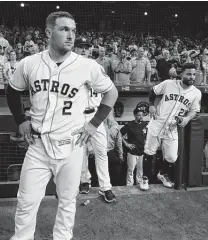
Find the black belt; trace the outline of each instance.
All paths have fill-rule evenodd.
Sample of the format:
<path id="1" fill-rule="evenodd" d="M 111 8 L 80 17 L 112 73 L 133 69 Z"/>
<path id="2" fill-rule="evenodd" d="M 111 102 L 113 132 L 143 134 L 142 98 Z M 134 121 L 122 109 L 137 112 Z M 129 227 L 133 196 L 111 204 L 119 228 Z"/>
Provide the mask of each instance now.
<path id="1" fill-rule="evenodd" d="M 32 128 L 31 133 L 31 134 L 36 136 L 41 139 L 41 134 L 40 133 L 36 131 Z"/>

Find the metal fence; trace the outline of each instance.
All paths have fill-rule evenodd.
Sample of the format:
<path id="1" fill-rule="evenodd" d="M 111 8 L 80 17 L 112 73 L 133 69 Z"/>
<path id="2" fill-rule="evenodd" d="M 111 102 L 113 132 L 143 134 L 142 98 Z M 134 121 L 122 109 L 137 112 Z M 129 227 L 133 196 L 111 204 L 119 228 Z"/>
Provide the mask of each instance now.
<path id="1" fill-rule="evenodd" d="M 27 146 L 24 142 L 17 138 L 13 136 L 9 138 L 11 139 L 11 140 L 3 142 L 0 143 L 0 182 L 17 181 L 19 181 L 20 177 L 20 174 L 24 157 L 26 152 Z"/>

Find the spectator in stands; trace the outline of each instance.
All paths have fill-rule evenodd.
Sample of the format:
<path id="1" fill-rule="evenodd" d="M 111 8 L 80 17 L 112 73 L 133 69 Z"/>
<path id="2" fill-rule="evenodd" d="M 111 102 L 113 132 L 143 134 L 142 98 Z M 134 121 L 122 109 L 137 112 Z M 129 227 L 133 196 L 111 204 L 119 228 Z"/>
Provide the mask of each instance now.
<path id="1" fill-rule="evenodd" d="M 203 77 L 202 66 L 201 62 L 199 58 L 196 58 L 194 62 L 195 67 L 196 71 L 195 81 L 195 85 L 197 86 L 201 85 L 203 81 Z"/>
<path id="2" fill-rule="evenodd" d="M 30 55 L 31 55 L 35 54 L 39 52 L 39 48 L 37 44 L 34 44 L 30 49 Z"/>
<path id="3" fill-rule="evenodd" d="M 0 54 L 3 55 L 4 55 L 6 48 L 9 47 L 9 43 L 4 37 L 2 32 L 0 32 Z"/>
<path id="4" fill-rule="evenodd" d="M 125 184 L 121 181 L 122 177 L 122 170 L 123 156 L 122 137 L 120 132 L 118 123 L 114 120 L 113 109 L 109 114 L 107 118 L 105 119 L 104 124 L 106 129 L 107 137 L 107 143 L 109 167 L 109 171 L 111 179 L 111 184 L 114 186 L 124 185 Z"/>
<path id="5" fill-rule="evenodd" d="M 143 56 L 149 59 L 148 56 L 149 49 L 147 45 L 148 44 L 143 44 L 143 49 L 144 51 Z"/>
<path id="6" fill-rule="evenodd" d="M 106 52 L 106 49 L 103 47 L 102 46 L 99 50 L 99 56 L 96 60 L 98 64 L 99 63 L 104 69 L 106 73 L 111 79 L 112 81 L 113 79 L 113 69 L 111 60 L 105 56 Z"/>
<path id="7" fill-rule="evenodd" d="M 142 182 L 143 174 L 143 161 L 144 147 L 147 129 L 147 123 L 143 121 L 144 111 L 138 108 L 135 108 L 133 112 L 134 116 L 134 120 L 128 123 L 123 127 L 120 130 L 123 137 L 123 142 L 125 146 L 127 149 L 127 168 L 126 185 L 129 186 L 133 186 L 134 182 L 134 172 L 135 168 L 137 168 L 136 177 L 136 184 L 140 184 Z M 126 140 L 125 138 L 126 135 Z"/>
<path id="8" fill-rule="evenodd" d="M 9 59 L 10 52 L 13 50 L 13 47 L 9 45 L 5 50 L 4 56 L 8 59 Z"/>
<path id="9" fill-rule="evenodd" d="M 6 40 L 10 43 L 8 44 L 12 46 L 14 45 L 14 38 L 12 33 L 10 30 L 6 32 L 6 37 L 5 35 Z"/>
<path id="10" fill-rule="evenodd" d="M 35 43 L 37 44 L 39 39 L 40 40 L 41 40 L 40 33 L 37 29 L 34 33 L 34 37 L 33 38 Z"/>
<path id="11" fill-rule="evenodd" d="M 151 67 L 151 78 L 150 79 L 151 83 L 158 83 L 159 79 L 158 72 L 156 68 L 156 65 L 157 63 L 155 59 L 151 59 L 150 61 Z"/>
<path id="12" fill-rule="evenodd" d="M 131 57 L 131 61 L 130 59 L 131 62 L 136 60 L 136 59 L 138 56 L 137 49 L 136 48 L 132 48 L 130 51 Z"/>
<path id="13" fill-rule="evenodd" d="M 157 61 L 161 58 L 162 58 L 162 49 L 160 45 L 159 45 L 155 47 L 157 48 L 156 49 L 154 55 Z"/>
<path id="14" fill-rule="evenodd" d="M 169 71 L 171 67 L 171 64 L 169 60 L 170 56 L 170 54 L 168 50 L 163 50 L 162 54 L 163 56 L 163 58 L 158 60 L 156 68 L 157 69 L 160 80 L 163 81 L 169 79 Z"/>
<path id="15" fill-rule="evenodd" d="M 19 61 L 17 61 L 16 54 L 15 50 L 11 50 L 13 51 L 10 51 L 9 57 L 9 61 L 8 62 L 4 64 L 3 73 L 4 81 L 7 82 L 10 80 L 13 74 L 16 69 L 17 65 L 18 65 Z"/>
<path id="16" fill-rule="evenodd" d="M 8 62 L 8 60 L 6 56 L 5 55 L 6 49 L 9 45 L 8 46 L 8 41 L 3 38 L 3 35 L 0 31 L 0 82 L 2 83 L 4 82 L 3 73 L 3 69 L 6 62 Z"/>
<path id="17" fill-rule="evenodd" d="M 130 83 L 133 84 L 144 84 L 145 82 L 150 85 L 151 85 L 150 81 L 151 75 L 151 66 L 150 61 L 146 58 L 144 56 L 144 50 L 141 46 L 138 50 L 138 56 L 135 60 L 131 62 L 132 66 L 132 71 L 130 77 Z"/>
<path id="18" fill-rule="evenodd" d="M 151 46 L 152 55 L 155 56 L 156 46 L 156 44 L 154 43 L 152 43 Z"/>
<path id="19" fill-rule="evenodd" d="M 23 47 L 21 43 L 22 42 L 18 42 L 15 49 L 17 58 L 18 62 L 19 61 L 24 58 L 24 54 Z"/>
<path id="20" fill-rule="evenodd" d="M 80 37 L 76 39 L 75 44 L 75 52 L 78 54 L 83 56 L 84 57 L 89 58 L 90 51 L 90 47 L 92 47 L 92 46 L 89 41 L 88 39 L 81 37 Z"/>
<path id="21" fill-rule="evenodd" d="M 108 47 L 107 52 L 107 57 L 111 60 L 112 64 L 116 61 L 118 61 L 119 60 L 117 55 L 115 53 L 114 55 L 113 47 Z"/>
<path id="22" fill-rule="evenodd" d="M 204 48 L 202 56 L 202 60 L 203 76 L 203 81 L 201 85 L 207 85 L 208 71 L 208 48 Z"/>
<path id="23" fill-rule="evenodd" d="M 25 56 L 29 56 L 30 54 L 31 49 L 34 45 L 34 42 L 32 41 L 32 37 L 30 34 L 26 36 L 26 40 L 24 44 L 23 51 L 24 49 L 24 54 Z"/>
<path id="24" fill-rule="evenodd" d="M 38 44 L 39 52 L 41 52 L 45 50 L 45 43 L 42 41 L 41 40 Z"/>
<path id="25" fill-rule="evenodd" d="M 169 79 L 174 80 L 178 79 L 177 78 L 177 72 L 175 68 L 173 66 L 171 69 L 170 67 L 169 74 Z"/>
<path id="26" fill-rule="evenodd" d="M 188 63 L 192 62 L 191 61 L 191 57 L 190 59 L 189 52 L 187 51 L 182 51 L 180 55 L 180 62 L 182 65 Z"/>
<path id="27" fill-rule="evenodd" d="M 130 79 L 129 81 L 130 74 L 132 70 L 131 63 L 126 58 L 126 50 L 122 49 L 121 52 L 119 61 L 117 61 L 113 67 L 114 68 L 115 76 L 115 81 L 114 79 L 115 84 L 128 85 L 130 84 Z"/>

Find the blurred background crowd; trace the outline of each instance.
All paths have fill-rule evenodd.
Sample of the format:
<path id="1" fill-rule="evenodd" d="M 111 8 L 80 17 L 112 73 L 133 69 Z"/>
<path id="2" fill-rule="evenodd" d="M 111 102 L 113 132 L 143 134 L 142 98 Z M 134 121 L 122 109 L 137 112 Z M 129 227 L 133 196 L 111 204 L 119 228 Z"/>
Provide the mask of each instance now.
<path id="1" fill-rule="evenodd" d="M 26 56 L 43 51 L 48 48 L 48 41 L 45 35 L 44 28 L 45 17 L 49 12 L 62 10 L 70 12 L 75 17 L 77 24 L 77 38 L 81 38 L 91 44 L 89 57 L 97 60 L 99 64 L 103 65 L 106 72 L 116 85 L 150 85 L 155 84 L 166 79 L 175 79 L 180 78 L 180 73 L 183 63 L 192 62 L 196 65 L 196 85 L 207 85 L 208 67 L 208 6 L 202 2 L 192 2 L 188 5 L 184 2 L 119 2 L 108 1 L 104 2 L 56 2 L 3 2 L 0 11 L 0 82 L 7 82 L 9 78 L 14 71 L 19 61 Z"/>
<path id="2" fill-rule="evenodd" d="M 104 68 L 106 72 L 117 85 L 124 85 L 135 84 L 133 85 L 147 84 L 151 85 L 167 79 L 173 79 L 180 78 L 181 69 L 184 63 L 191 62 L 195 64 L 196 68 L 196 85 L 207 85 L 208 69 L 208 42 L 206 38 L 202 41 L 193 39 L 189 37 L 173 36 L 167 38 L 159 36 L 153 36 L 149 34 L 143 37 L 133 34 L 129 34 L 122 31 L 109 32 L 88 31 L 84 32 L 77 32 L 77 38 L 87 42 L 91 44 L 90 51 L 90 57 L 98 61 Z M 1 55 L 0 60 L 0 78 L 1 82 L 6 82 L 15 69 L 19 61 L 23 58 L 30 55 L 43 51 L 48 48 L 48 42 L 43 29 L 36 27 L 26 27 L 10 29 L 2 24 L 0 27 L 0 51 Z"/>

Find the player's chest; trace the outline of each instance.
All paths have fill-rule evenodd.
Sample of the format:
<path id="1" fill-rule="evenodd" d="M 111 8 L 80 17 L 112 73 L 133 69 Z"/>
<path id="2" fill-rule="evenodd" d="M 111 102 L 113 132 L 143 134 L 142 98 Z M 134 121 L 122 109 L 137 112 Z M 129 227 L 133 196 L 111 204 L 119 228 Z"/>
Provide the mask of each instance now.
<path id="1" fill-rule="evenodd" d="M 77 92 L 82 93 L 86 92 L 86 88 L 85 85 L 86 81 L 89 77 L 86 71 L 84 75 L 83 72 L 72 68 L 60 68 L 56 66 L 53 68 L 47 68 L 49 67 L 43 65 L 37 69 L 33 69 L 30 75 L 29 83 L 30 83 L 29 89 L 31 94 L 31 96 L 41 96 L 45 93 L 46 94 L 51 93 L 49 94 L 64 98 L 72 98 L 79 93 Z"/>
<path id="2" fill-rule="evenodd" d="M 179 105 L 186 109 L 190 109 L 189 108 L 194 100 L 195 96 L 192 92 L 188 92 L 175 90 L 176 91 L 169 89 L 171 90 L 167 91 L 166 92 L 163 96 L 162 101 L 162 105 L 164 105 L 168 107 L 173 106 L 171 105 L 177 106 Z"/>
<path id="3" fill-rule="evenodd" d="M 138 123 L 136 124 L 136 123 L 128 126 L 128 135 L 131 136 L 138 137 L 143 135 L 146 134 L 146 129 L 144 124 L 142 123 Z"/>

